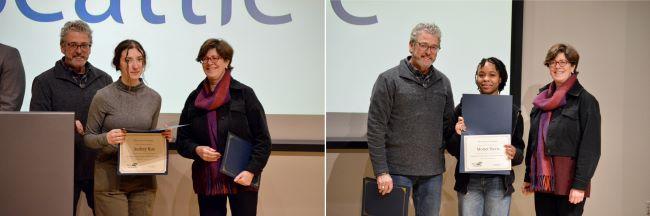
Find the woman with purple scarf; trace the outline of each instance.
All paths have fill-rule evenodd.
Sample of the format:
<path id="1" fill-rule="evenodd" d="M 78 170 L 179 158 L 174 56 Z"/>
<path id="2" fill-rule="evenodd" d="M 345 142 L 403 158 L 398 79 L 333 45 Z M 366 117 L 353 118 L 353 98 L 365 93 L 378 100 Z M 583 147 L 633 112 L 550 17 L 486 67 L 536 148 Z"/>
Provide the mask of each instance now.
<path id="1" fill-rule="evenodd" d="M 270 155 L 271 140 L 268 130 L 264 109 L 251 88 L 239 82 L 231 77 L 233 49 L 226 41 L 219 39 L 209 39 L 204 42 L 199 51 L 196 61 L 200 62 L 206 77 L 189 96 L 186 101 L 180 117 L 180 124 L 189 124 L 189 126 L 178 128 L 177 148 L 180 155 L 194 160 L 192 167 L 193 188 L 198 197 L 200 215 L 226 215 L 227 211 L 226 204 L 228 199 L 233 216 L 248 215 L 256 215 L 259 188 L 251 185 L 253 178 L 259 177 Z M 234 178 L 227 176 L 219 171 L 222 155 L 225 149 L 226 141 L 229 133 L 239 136 L 253 144 L 251 158 L 246 168 Z"/>
<path id="2" fill-rule="evenodd" d="M 601 148 L 601 120 L 598 101 L 579 82 L 577 78 L 578 74 L 577 68 L 579 60 L 579 54 L 573 47 L 567 44 L 555 44 L 548 51 L 544 64 L 549 68 L 549 72 L 553 81 L 541 89 L 539 94 L 535 97 L 532 110 L 530 115 L 531 123 L 525 162 L 526 170 L 523 188 L 524 194 L 535 193 L 535 209 L 537 215 L 582 215 L 586 199 L 590 194 L 590 183 L 596 169 L 599 160 Z"/>

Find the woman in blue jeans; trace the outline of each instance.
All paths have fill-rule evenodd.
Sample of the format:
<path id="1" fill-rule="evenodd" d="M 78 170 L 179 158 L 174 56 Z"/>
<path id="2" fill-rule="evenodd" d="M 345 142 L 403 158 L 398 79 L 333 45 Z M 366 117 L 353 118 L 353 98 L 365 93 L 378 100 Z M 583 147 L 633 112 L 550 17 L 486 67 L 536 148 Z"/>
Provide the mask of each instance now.
<path id="1" fill-rule="evenodd" d="M 511 170 L 509 175 L 459 173 L 459 166 L 457 162 L 455 174 L 456 180 L 454 188 L 457 192 L 458 196 L 459 215 L 467 216 L 478 215 L 494 216 L 497 215 L 508 215 L 511 199 L 511 195 L 514 191 L 512 184 L 515 178 L 514 172 Z M 482 59 L 478 65 L 475 75 L 475 82 L 481 94 L 486 95 L 499 95 L 504 88 L 506 84 L 508 76 L 505 65 L 497 58 L 492 57 Z M 513 104 L 512 113 L 512 125 L 511 144 L 505 146 L 505 151 L 513 166 L 521 164 L 524 157 L 523 155 L 524 143 L 522 139 L 523 131 L 523 121 L 518 107 Z M 462 115 L 462 101 L 455 109 L 455 113 L 458 119 L 455 125 L 456 134 L 449 139 L 447 146 L 447 151 L 459 160 L 460 142 L 460 133 L 466 129 Z"/>

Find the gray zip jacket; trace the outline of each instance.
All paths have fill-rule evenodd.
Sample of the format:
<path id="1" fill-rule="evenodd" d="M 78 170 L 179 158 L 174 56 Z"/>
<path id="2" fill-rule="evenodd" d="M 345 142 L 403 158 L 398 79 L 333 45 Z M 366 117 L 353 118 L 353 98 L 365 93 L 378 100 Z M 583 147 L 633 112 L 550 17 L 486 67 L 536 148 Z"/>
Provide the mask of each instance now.
<path id="1" fill-rule="evenodd" d="M 368 115 L 367 135 L 369 152 L 375 175 L 384 173 L 413 176 L 431 176 L 440 174 L 445 171 L 444 156 L 444 138 L 453 135 L 453 96 L 449 79 L 441 72 L 431 66 L 429 70 L 431 74 L 427 80 L 417 77 L 408 63 L 410 56 L 401 61 L 399 65 L 380 74 L 373 88 Z"/>

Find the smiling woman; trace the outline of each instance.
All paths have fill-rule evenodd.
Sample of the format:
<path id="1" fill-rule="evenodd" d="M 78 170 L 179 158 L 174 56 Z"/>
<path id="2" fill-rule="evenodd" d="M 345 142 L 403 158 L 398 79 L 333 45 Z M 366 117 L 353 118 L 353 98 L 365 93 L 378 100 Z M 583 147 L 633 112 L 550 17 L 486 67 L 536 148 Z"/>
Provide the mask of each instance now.
<path id="1" fill-rule="evenodd" d="M 601 147 L 601 120 L 599 104 L 595 97 L 584 88 L 577 79 L 578 74 L 576 70 L 579 60 L 579 54 L 573 46 L 559 43 L 554 45 L 548 50 L 544 63 L 548 68 L 553 81 L 542 88 L 539 93 L 534 99 L 530 117 L 530 128 L 528 144 L 526 155 L 526 169 L 523 192 L 535 194 L 535 208 L 537 215 L 582 215 L 586 199 L 590 194 L 591 179 L 594 175 L 600 157 Z"/>
<path id="2" fill-rule="evenodd" d="M 458 201 L 458 210 L 461 215 L 480 215 L 484 213 L 487 215 L 507 215 L 510 210 L 511 195 L 514 191 L 513 185 L 515 178 L 515 172 L 511 169 L 509 175 L 484 174 L 478 174 L 460 173 L 459 167 L 460 162 L 457 161 L 455 174 L 454 176 L 455 180 L 454 190 L 457 191 Z M 482 95 L 499 95 L 506 84 L 508 76 L 504 63 L 500 59 L 493 57 L 488 58 L 483 58 L 478 65 L 475 74 L 475 83 Z M 511 160 L 511 166 L 515 166 L 521 164 L 523 159 L 524 142 L 522 138 L 523 134 L 523 119 L 517 106 L 513 104 L 512 109 L 512 124 L 510 144 L 505 145 L 505 152 L 509 160 Z M 463 115 L 462 111 L 463 101 L 455 108 L 455 116 L 459 116 L 455 126 L 456 133 L 448 140 L 447 149 L 450 154 L 460 161 L 460 144 L 461 134 L 466 128 L 464 120 L 461 116 Z"/>
<path id="3" fill-rule="evenodd" d="M 253 89 L 243 84 L 231 77 L 233 49 L 225 40 L 212 38 L 205 41 L 199 50 L 196 61 L 200 63 L 206 77 L 188 97 L 181 114 L 179 123 L 189 125 L 178 129 L 177 148 L 179 154 L 186 158 L 193 159 L 192 172 L 193 188 L 198 197 L 199 210 L 201 215 L 227 215 L 226 201 L 229 200 L 232 215 L 241 215 L 245 216 L 256 215 L 258 199 L 259 184 L 253 184 L 254 179 L 259 179 L 271 153 L 271 140 L 266 120 L 265 112 Z M 252 144 L 252 151 L 248 164 L 243 171 L 233 178 L 220 172 L 221 158 L 225 151 L 226 139 L 232 133 Z"/>
<path id="4" fill-rule="evenodd" d="M 152 175 L 138 175 L 128 176 L 118 175 L 117 168 L 117 145 L 124 142 L 126 134 L 123 129 L 140 130 L 150 130 L 156 128 L 161 105 L 161 97 L 157 92 L 145 85 L 140 77 L 146 64 L 146 53 L 140 43 L 134 40 L 124 40 L 116 46 L 112 63 L 122 74 L 119 80 L 98 91 L 93 99 L 88 112 L 87 132 L 84 137 L 85 145 L 98 153 L 95 163 L 95 183 L 94 187 L 95 207 L 95 215 L 152 215 L 153 208 L 156 192 L 156 177 Z M 171 131 L 167 130 L 161 133 L 169 141 L 171 137 Z"/>
<path id="5" fill-rule="evenodd" d="M 146 65 L 146 53 L 142 46 L 138 41 L 127 39 L 118 44 L 115 50 L 114 56 L 112 62 L 113 66 L 121 72 L 120 80 L 125 84 L 130 87 L 140 84 L 144 69 Z"/>

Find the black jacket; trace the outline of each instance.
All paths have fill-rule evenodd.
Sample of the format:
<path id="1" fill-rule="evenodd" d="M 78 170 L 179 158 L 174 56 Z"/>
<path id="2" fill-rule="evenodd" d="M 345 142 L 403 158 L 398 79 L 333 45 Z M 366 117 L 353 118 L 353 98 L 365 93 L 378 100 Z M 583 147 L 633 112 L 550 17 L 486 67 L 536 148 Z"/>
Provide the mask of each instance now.
<path id="1" fill-rule="evenodd" d="M 62 59 L 55 63 L 54 67 L 42 73 L 34 78 L 32 85 L 32 95 L 30 103 L 30 111 L 62 111 L 75 113 L 75 120 L 79 120 L 85 127 L 90 104 L 97 90 L 101 89 L 113 82 L 110 75 L 88 63 L 86 64 L 87 72 L 87 80 L 85 86 L 78 85 L 73 79 L 71 71 L 66 70 L 63 64 Z M 71 133 L 74 133 L 75 149 L 75 180 L 88 179 L 93 179 L 94 166 L 96 153 L 86 147 L 82 136 L 73 130 L 74 126 L 71 122 Z"/>
<path id="2" fill-rule="evenodd" d="M 511 161 L 511 166 L 515 166 L 521 164 L 524 158 L 523 153 L 524 147 L 524 142 L 522 138 L 523 134 L 523 119 L 520 113 L 519 107 L 513 105 L 512 110 L 512 125 L 511 144 L 516 148 L 516 153 L 514 157 Z M 453 136 L 448 140 L 447 147 L 447 151 L 457 159 L 457 162 L 455 172 L 455 181 L 454 190 L 455 190 L 464 194 L 467 193 L 467 188 L 471 174 L 459 172 L 459 165 L 458 161 L 460 156 L 460 135 L 454 132 Z M 506 194 L 511 194 L 515 191 L 512 185 L 515 179 L 515 174 L 513 170 L 511 170 L 509 175 L 489 175 L 492 176 L 499 176 L 503 177 L 504 188 L 506 189 Z M 462 116 L 462 102 L 455 108 L 454 112 L 456 117 L 454 119 L 454 126 L 456 124 L 458 116 Z M 484 174 L 476 174 L 479 175 L 486 175 Z"/>
<path id="3" fill-rule="evenodd" d="M 229 131 L 253 144 L 253 150 L 250 162 L 245 169 L 257 176 L 260 175 L 268 160 L 271 149 L 271 139 L 269 133 L 264 110 L 261 104 L 254 93 L 253 89 L 241 83 L 233 78 L 230 85 L 230 101 L 218 108 L 217 107 L 218 125 L 218 142 L 217 151 L 223 154 L 228 133 Z M 194 106 L 194 102 L 198 94 L 201 90 L 203 84 L 200 84 L 189 96 L 182 111 L 179 124 L 191 124 L 188 126 L 179 128 L 176 144 L 179 154 L 186 158 L 195 159 L 194 163 L 203 161 L 195 152 L 196 146 L 210 146 L 207 119 L 207 110 L 199 109 Z"/>
<path id="4" fill-rule="evenodd" d="M 585 190 L 589 184 L 593 176 L 600 157 L 601 149 L 601 119 L 600 115 L 599 104 L 595 97 L 585 90 L 577 80 L 573 87 L 567 92 L 566 99 L 566 105 L 558 108 L 553 111 L 549 125 L 546 139 L 545 154 L 549 156 L 566 156 L 573 157 L 576 161 L 574 180 L 571 188 Z M 531 124 L 526 155 L 526 165 L 525 182 L 530 182 L 530 168 L 531 156 L 536 148 L 540 117 L 543 112 L 539 109 L 534 107 L 530 113 Z M 545 85 L 540 91 L 547 89 L 550 85 Z"/>

